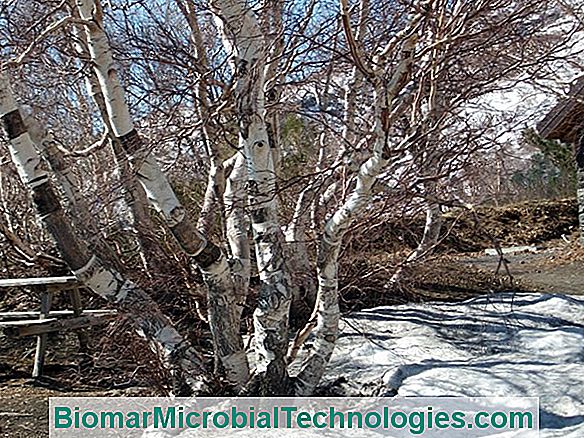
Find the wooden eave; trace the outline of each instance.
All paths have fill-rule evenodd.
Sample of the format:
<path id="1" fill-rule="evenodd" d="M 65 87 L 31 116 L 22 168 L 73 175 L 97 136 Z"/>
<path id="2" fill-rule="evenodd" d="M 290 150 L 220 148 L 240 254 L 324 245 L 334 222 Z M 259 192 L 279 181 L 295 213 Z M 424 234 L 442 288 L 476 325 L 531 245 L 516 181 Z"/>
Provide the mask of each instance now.
<path id="1" fill-rule="evenodd" d="M 577 141 L 579 133 L 584 126 L 584 86 L 584 76 L 582 76 L 573 85 L 567 98 L 561 101 L 537 124 L 536 128 L 538 132 L 543 138 L 550 139 L 556 139 L 566 143 L 573 143 Z"/>

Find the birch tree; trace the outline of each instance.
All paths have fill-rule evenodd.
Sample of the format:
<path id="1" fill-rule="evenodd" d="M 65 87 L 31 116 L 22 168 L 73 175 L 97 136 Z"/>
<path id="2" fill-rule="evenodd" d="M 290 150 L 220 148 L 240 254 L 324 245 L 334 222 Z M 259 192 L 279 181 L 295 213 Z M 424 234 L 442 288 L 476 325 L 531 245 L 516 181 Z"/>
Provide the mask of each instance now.
<path id="1" fill-rule="evenodd" d="M 105 101 L 109 120 L 114 134 L 128 155 L 137 173 L 138 178 L 154 207 L 161 213 L 169 227 L 185 252 L 202 271 L 209 290 L 210 320 L 212 333 L 215 338 L 216 353 L 219 357 L 228 377 L 234 384 L 241 385 L 247 381 L 248 367 L 239 330 L 239 320 L 235 304 L 235 294 L 227 263 L 222 250 L 211 242 L 197 230 L 194 223 L 180 203 L 168 181 L 155 160 L 149 153 L 139 134 L 135 129 L 125 99 L 124 90 L 117 77 L 106 34 L 103 30 L 102 13 L 99 3 L 93 0 L 77 1 L 80 18 L 85 21 L 88 46 Z"/>
<path id="2" fill-rule="evenodd" d="M 176 381 L 188 383 L 192 390 L 199 392 L 208 389 L 207 375 L 198 355 L 176 330 L 168 319 L 159 311 L 158 307 L 142 289 L 132 282 L 123 278 L 120 273 L 104 264 L 100 258 L 90 252 L 82 240 L 77 237 L 64 213 L 61 203 L 54 189 L 45 165 L 42 161 L 25 124 L 20 110 L 12 93 L 8 74 L 3 68 L 0 72 L 0 117 L 9 142 L 9 152 L 21 179 L 30 191 L 39 216 L 58 247 L 62 256 L 81 284 L 126 311 L 138 330 L 148 339 L 152 347 L 162 360 L 175 374 Z"/>
<path id="3" fill-rule="evenodd" d="M 553 56 L 555 48 L 538 40 L 536 17 L 548 9 L 546 4 L 426 0 L 403 5 L 387 0 L 330 3 L 313 0 L 302 6 L 288 1 L 254 3 L 243 0 L 169 1 L 163 5 L 143 1 L 103 11 L 98 0 L 77 0 L 43 12 L 43 26 L 27 41 L 17 43 L 20 52 L 8 73 L 17 86 L 22 105 L 33 107 L 41 124 L 51 119 L 39 113 L 37 76 L 56 75 L 59 68 L 83 71 L 71 75 L 86 87 L 71 103 L 55 106 L 68 117 L 79 119 L 80 132 L 70 133 L 61 125 L 56 132 L 64 145 L 74 135 L 89 137 L 106 133 L 113 141 L 108 156 L 121 171 L 136 221 L 147 223 L 131 231 L 143 242 L 153 236 L 144 197 L 159 213 L 183 254 L 203 275 L 208 294 L 208 315 L 217 373 L 189 345 L 140 286 L 128 280 L 129 274 L 106 263 L 101 250 L 87 248 L 75 232 L 74 221 L 64 213 L 48 174 L 68 173 L 67 165 L 77 164 L 46 148 L 45 156 L 55 165 L 45 168 L 38 152 L 44 144 L 22 118 L 4 77 L 2 88 L 2 114 L 14 163 L 32 192 L 42 218 L 68 265 L 81 282 L 128 313 L 165 363 L 196 392 L 211 391 L 211 381 L 222 376 L 237 393 L 255 395 L 312 395 L 324 374 L 338 335 L 340 282 L 348 234 L 370 214 L 373 206 L 385 205 L 384 215 L 397 214 L 407 208 L 426 213 L 426 228 L 418 246 L 402 264 L 422 263 L 440 240 L 440 208 L 461 190 L 469 157 L 481 156 L 489 148 L 477 140 L 488 128 L 488 123 L 469 134 L 465 110 L 472 100 L 530 72 L 529 66 Z M 168 135 L 181 154 L 188 140 L 190 165 L 207 169 L 198 213 L 181 202 L 163 169 L 168 157 L 154 154 L 164 134 L 150 135 L 169 126 L 156 122 L 162 112 L 179 134 Z M 294 334 L 289 327 L 301 289 L 316 302 L 308 323 Z M 289 120 L 296 121 L 309 158 L 291 170 L 296 153 L 284 128 Z M 246 304 L 254 305 L 251 351 L 245 351 L 240 327 Z M 34 65 L 35 55 L 63 50 L 71 62 Z M 144 250 L 144 273 L 156 278 L 156 256 Z M 74 202 L 84 187 L 75 187 L 75 178 L 65 178 L 63 186 Z M 9 227 L 0 228 L 31 259 L 32 254 Z M 83 173 L 84 181 L 103 181 L 98 174 Z M 65 94 L 70 86 L 56 81 L 54 86 Z M 140 10 L 140 18 L 133 22 L 132 8 Z"/>
<path id="4" fill-rule="evenodd" d="M 286 356 L 288 341 L 288 316 L 291 299 L 291 285 L 284 258 L 282 233 L 278 221 L 278 214 L 275 196 L 276 191 L 274 157 L 265 119 L 264 94 L 266 56 L 262 33 L 255 15 L 244 1 L 229 0 L 212 2 L 225 48 L 229 54 L 235 79 L 234 96 L 238 116 L 240 142 L 246 161 L 251 222 L 261 283 L 260 294 L 254 316 L 256 359 L 255 369 L 260 395 L 289 393 L 287 379 Z"/>

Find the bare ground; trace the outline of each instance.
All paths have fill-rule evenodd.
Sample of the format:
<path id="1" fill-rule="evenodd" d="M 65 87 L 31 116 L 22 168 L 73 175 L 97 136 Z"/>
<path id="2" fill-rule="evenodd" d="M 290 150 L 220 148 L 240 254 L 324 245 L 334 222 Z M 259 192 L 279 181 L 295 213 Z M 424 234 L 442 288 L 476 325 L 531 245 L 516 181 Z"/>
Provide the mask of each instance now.
<path id="1" fill-rule="evenodd" d="M 543 249 L 536 252 L 523 252 L 504 255 L 512 277 L 520 282 L 523 289 L 540 292 L 576 295 L 584 295 L 584 273 L 582 267 L 584 259 L 584 254 L 582 250 L 571 245 L 564 245 L 560 242 L 556 242 L 556 246 Z M 460 257 L 460 262 L 482 270 L 495 271 L 499 265 L 499 257 L 480 254 L 473 257 L 464 256 Z M 500 271 L 505 269 L 501 266 Z"/>

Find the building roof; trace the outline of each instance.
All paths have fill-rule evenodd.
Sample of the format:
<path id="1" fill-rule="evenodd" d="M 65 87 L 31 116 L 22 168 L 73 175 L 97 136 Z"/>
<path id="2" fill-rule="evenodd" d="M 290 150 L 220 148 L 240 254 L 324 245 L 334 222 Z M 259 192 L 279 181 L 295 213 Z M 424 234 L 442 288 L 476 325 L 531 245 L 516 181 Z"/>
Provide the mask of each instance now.
<path id="1" fill-rule="evenodd" d="M 567 98 L 559 102 L 537 125 L 537 130 L 540 135 L 547 139 L 556 139 L 566 143 L 575 143 L 578 139 L 578 134 L 584 126 L 584 76 L 580 76 L 572 85 Z"/>

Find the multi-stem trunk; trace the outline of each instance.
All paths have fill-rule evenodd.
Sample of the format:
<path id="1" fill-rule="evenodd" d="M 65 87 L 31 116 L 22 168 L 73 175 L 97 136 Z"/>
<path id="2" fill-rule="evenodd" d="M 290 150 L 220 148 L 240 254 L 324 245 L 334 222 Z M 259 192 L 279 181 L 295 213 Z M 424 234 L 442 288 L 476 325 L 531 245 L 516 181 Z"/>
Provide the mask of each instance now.
<path id="1" fill-rule="evenodd" d="M 98 257 L 90 252 L 83 240 L 76 235 L 55 191 L 48 173 L 26 127 L 12 92 L 7 76 L 4 72 L 0 72 L 0 118 L 9 141 L 10 155 L 21 179 L 29 188 L 38 213 L 48 232 L 54 240 L 63 258 L 82 285 L 111 302 L 128 315 L 140 334 L 145 337 L 166 366 L 170 368 L 179 382 L 186 382 L 192 391 L 197 392 L 208 390 L 208 377 L 200 358 L 161 312 L 155 302 L 138 286 L 125 278 L 117 271 L 106 264 Z"/>
<path id="2" fill-rule="evenodd" d="M 351 224 L 368 205 L 371 195 L 371 191 L 376 179 L 388 162 L 389 158 L 388 141 L 389 129 L 387 117 L 397 95 L 403 88 L 411 71 L 417 38 L 417 28 L 404 40 L 401 51 L 402 58 L 394 70 L 388 82 L 385 78 L 387 72 L 380 68 L 382 64 L 370 70 L 362 64 L 359 53 L 354 54 L 356 65 L 369 75 L 374 87 L 374 126 L 372 134 L 374 140 L 373 155 L 360 167 L 355 187 L 345 203 L 337 210 L 326 224 L 318 252 L 317 261 L 317 269 L 319 286 L 316 305 L 311 320 L 301 334 L 300 342 L 307 338 L 309 332 L 314 328 L 315 341 L 295 381 L 295 394 L 303 396 L 310 395 L 323 375 L 336 343 L 340 314 L 338 302 L 338 259 L 343 237 Z M 350 29 L 346 28 L 347 38 L 354 42 Z M 347 2 L 342 0 L 341 4 L 346 14 Z M 406 143 L 410 140 L 406 138 L 402 143 Z M 383 57 L 378 57 L 379 62 Z"/>
<path id="3" fill-rule="evenodd" d="M 103 233 L 91 232 L 98 226 L 93 221 L 86 203 L 77 187 L 74 175 L 69 162 L 64 156 L 63 152 L 58 148 L 57 143 L 53 135 L 41 126 L 35 119 L 32 113 L 24 118 L 25 125 L 33 143 L 40 154 L 46 161 L 69 208 L 69 216 L 76 231 L 81 233 L 87 241 L 90 251 L 98 255 L 117 270 L 123 272 L 123 264 L 115 252 L 107 242 Z"/>
<path id="4" fill-rule="evenodd" d="M 221 249 L 206 239 L 197 229 L 188 213 L 179 202 L 169 182 L 135 128 L 125 98 L 125 92 L 119 80 L 107 38 L 103 28 L 101 9 L 97 0 L 77 0 L 80 17 L 85 20 L 88 46 L 103 95 L 105 99 L 109 119 L 114 134 L 128 155 L 140 181 L 153 205 L 163 216 L 168 226 L 186 254 L 190 256 L 202 272 L 208 289 L 209 305 L 209 319 L 216 352 L 229 380 L 238 386 L 245 384 L 249 374 L 247 361 L 239 328 L 239 319 L 235 304 L 235 297 L 229 267 Z"/>
<path id="5" fill-rule="evenodd" d="M 96 74 L 94 70 L 89 71 L 85 79 L 86 89 L 96 106 L 104 124 L 105 130 L 110 140 L 111 149 L 114 159 L 115 172 L 119 179 L 123 189 L 125 207 L 130 210 L 126 212 L 130 218 L 130 227 L 138 243 L 140 259 L 150 277 L 162 272 L 171 272 L 173 268 L 164 249 L 156 237 L 156 226 L 150 215 L 146 193 L 129 166 L 128 158 L 121 144 L 114 134 L 112 125 L 109 119 L 106 102 Z M 73 46 L 79 56 L 86 59 L 89 55 L 87 35 L 81 26 L 74 26 L 73 31 L 75 38 Z M 75 17 L 79 19 L 79 11 L 75 9 L 72 12 Z"/>
<path id="6" fill-rule="evenodd" d="M 376 89 L 376 121 L 375 134 L 376 138 L 372 157 L 361 166 L 357 179 L 357 185 L 345 203 L 334 214 L 326 224 L 318 252 L 317 265 L 318 280 L 319 284 L 315 313 L 316 319 L 314 333 L 316 340 L 296 379 L 295 391 L 297 395 L 310 395 L 320 380 L 333 351 L 337 336 L 340 313 L 338 302 L 338 258 L 343 238 L 348 228 L 354 220 L 364 209 L 368 205 L 371 194 L 371 190 L 376 178 L 388 162 L 388 157 L 385 149 L 387 142 L 382 128 L 381 115 L 385 95 L 382 90 Z"/>
<path id="7" fill-rule="evenodd" d="M 259 383 L 258 392 L 265 395 L 275 395 L 289 392 L 286 358 L 288 339 L 288 317 L 291 299 L 290 280 L 287 273 L 283 249 L 283 236 L 278 221 L 275 170 L 272 151 L 265 119 L 264 91 L 265 57 L 262 33 L 254 13 L 244 0 L 214 0 L 212 4 L 222 36 L 224 45 L 231 58 L 235 80 L 234 94 L 239 122 L 240 142 L 243 146 L 247 166 L 248 184 L 248 196 L 250 207 L 251 222 L 261 283 L 260 294 L 254 317 L 256 360 L 256 382 Z"/>

